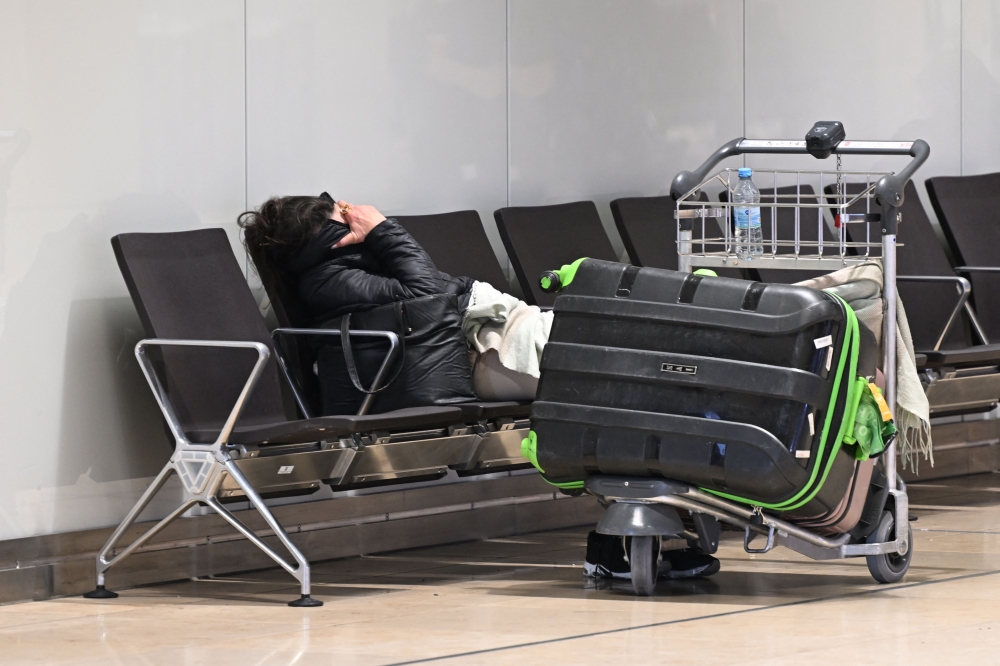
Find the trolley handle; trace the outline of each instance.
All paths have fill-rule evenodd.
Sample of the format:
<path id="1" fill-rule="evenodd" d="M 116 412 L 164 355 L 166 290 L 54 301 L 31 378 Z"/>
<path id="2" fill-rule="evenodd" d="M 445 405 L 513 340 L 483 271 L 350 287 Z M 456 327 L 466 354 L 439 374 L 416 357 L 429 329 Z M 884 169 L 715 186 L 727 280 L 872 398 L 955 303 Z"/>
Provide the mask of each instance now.
<path id="1" fill-rule="evenodd" d="M 830 150 L 836 154 L 873 155 L 908 155 L 913 158 L 899 173 L 883 176 L 877 183 L 874 192 L 877 201 L 886 213 L 902 204 L 904 199 L 904 187 L 914 173 L 929 157 L 930 146 L 923 140 L 907 142 L 861 141 L 844 140 Z M 739 137 L 721 147 L 695 171 L 681 171 L 672 181 L 671 196 L 675 202 L 701 185 L 718 164 L 729 157 L 746 154 L 810 154 L 806 141 L 754 140 Z M 895 233 L 895 218 L 882 217 L 888 227 L 883 233 Z"/>

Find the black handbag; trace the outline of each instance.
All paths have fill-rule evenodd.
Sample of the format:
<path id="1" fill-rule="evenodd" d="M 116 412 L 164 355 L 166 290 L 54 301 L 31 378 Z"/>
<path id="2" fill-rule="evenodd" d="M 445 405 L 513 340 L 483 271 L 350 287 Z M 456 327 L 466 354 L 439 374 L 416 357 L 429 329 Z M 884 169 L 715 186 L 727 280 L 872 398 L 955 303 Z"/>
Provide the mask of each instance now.
<path id="1" fill-rule="evenodd" d="M 327 323 L 323 328 L 341 329 L 343 334 L 350 330 L 378 330 L 396 332 L 402 343 L 401 352 L 376 394 L 370 413 L 380 413 L 408 407 L 444 405 L 475 401 L 467 347 L 462 328 L 463 318 L 455 295 L 441 294 L 402 301 L 355 313 Z M 324 344 L 316 353 L 323 415 L 356 414 L 388 350 L 388 342 L 383 339 L 363 339 L 353 338 L 339 344 Z"/>

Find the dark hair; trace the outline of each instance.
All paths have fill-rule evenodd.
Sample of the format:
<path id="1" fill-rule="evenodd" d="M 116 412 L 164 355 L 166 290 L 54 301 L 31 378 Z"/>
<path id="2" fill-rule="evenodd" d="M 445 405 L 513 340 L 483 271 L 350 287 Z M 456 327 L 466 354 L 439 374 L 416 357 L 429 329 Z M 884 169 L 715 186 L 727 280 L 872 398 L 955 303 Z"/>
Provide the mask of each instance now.
<path id="1" fill-rule="evenodd" d="M 305 245 L 331 216 L 336 202 L 324 192 L 320 197 L 300 196 L 275 197 L 268 200 L 256 210 L 244 212 L 237 219 L 238 225 L 244 230 L 243 243 L 256 265 L 272 270 L 278 270 Z"/>

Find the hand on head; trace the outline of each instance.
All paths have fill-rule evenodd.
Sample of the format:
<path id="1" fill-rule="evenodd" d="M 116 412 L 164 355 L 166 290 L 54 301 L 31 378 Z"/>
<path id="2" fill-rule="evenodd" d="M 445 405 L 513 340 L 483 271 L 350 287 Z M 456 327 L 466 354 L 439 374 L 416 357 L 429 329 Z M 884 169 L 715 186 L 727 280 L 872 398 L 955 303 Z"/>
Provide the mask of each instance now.
<path id="1" fill-rule="evenodd" d="M 371 230 L 386 219 L 375 207 L 368 205 L 352 205 L 341 199 L 336 204 L 332 219 L 345 223 L 349 226 L 350 232 L 335 244 L 332 248 L 338 248 L 362 242 Z"/>

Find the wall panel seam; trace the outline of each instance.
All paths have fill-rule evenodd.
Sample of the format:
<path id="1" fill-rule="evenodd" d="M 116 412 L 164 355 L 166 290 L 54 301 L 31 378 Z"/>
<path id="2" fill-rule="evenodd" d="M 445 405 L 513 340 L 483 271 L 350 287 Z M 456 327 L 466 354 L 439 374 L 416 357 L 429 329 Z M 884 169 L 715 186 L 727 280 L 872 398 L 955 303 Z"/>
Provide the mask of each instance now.
<path id="1" fill-rule="evenodd" d="M 248 155 L 248 39 L 247 12 L 247 0 L 243 0 L 243 24 L 244 88 L 244 202 L 244 211 L 249 210 L 249 202 L 248 198 L 249 194 L 248 183 L 249 178 Z M 249 253 L 245 250 L 244 263 L 245 277 L 249 282 Z M 236 231 L 239 236 L 241 231 Z"/>
<path id="2" fill-rule="evenodd" d="M 511 207 L 511 178 L 510 174 L 511 138 L 511 107 L 510 84 L 510 0 L 505 0 L 505 92 L 506 114 L 505 122 L 506 126 L 506 167 L 505 171 L 506 189 L 506 206 Z M 511 268 L 510 259 L 505 250 L 505 269 L 507 280 L 511 281 Z"/>
<path id="3" fill-rule="evenodd" d="M 742 25 L 743 46 L 742 79 L 742 108 L 743 112 L 742 125 L 742 134 L 745 139 L 747 132 L 747 67 L 747 0 L 743 0 Z M 746 154 L 742 156 L 743 166 L 747 166 L 747 161 Z"/>

